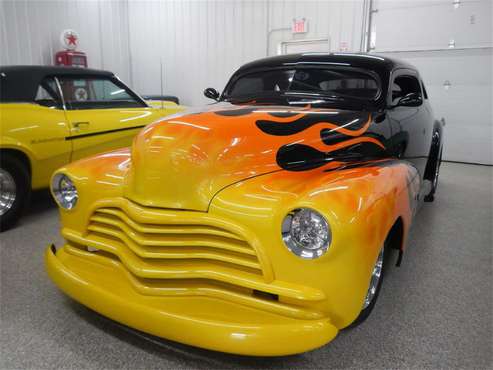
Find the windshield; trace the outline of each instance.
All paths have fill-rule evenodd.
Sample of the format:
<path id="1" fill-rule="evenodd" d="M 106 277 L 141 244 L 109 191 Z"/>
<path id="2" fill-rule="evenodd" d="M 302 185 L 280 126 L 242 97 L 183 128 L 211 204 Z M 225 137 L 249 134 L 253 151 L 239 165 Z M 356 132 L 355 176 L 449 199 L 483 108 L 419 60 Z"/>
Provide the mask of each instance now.
<path id="1" fill-rule="evenodd" d="M 353 99 L 368 101 L 374 100 L 379 96 L 380 90 L 377 78 L 372 74 L 349 68 L 295 68 L 297 69 L 274 69 L 246 74 L 241 76 L 228 86 L 223 96 L 226 100 L 242 99 L 249 98 L 254 99 L 260 96 L 273 95 L 281 95 L 298 96 L 314 95 L 320 98 Z"/>

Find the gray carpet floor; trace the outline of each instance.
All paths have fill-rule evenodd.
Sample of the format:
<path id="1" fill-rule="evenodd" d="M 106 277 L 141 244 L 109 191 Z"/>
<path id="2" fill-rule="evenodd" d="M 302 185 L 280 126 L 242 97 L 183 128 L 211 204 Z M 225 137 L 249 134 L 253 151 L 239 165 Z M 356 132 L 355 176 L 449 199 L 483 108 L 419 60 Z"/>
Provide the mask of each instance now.
<path id="1" fill-rule="evenodd" d="M 333 342 L 317 350 L 300 355 L 275 358 L 253 358 L 228 355 L 199 349 L 144 335 L 117 324 L 89 310 L 66 297 L 49 281 L 43 266 L 43 253 L 45 246 L 53 241 L 60 245 L 58 213 L 47 192 L 35 194 L 31 209 L 17 227 L 0 235 L 1 249 L 1 334 L 0 338 L 1 352 L 0 367 L 7 369 L 78 368 L 178 369 L 185 368 L 457 368 L 492 369 L 492 248 L 493 168 L 489 167 L 446 163 L 442 168 L 439 191 L 435 203 L 425 203 L 417 217 L 402 266 L 390 269 L 374 312 L 364 324 L 354 329 L 342 331 Z"/>

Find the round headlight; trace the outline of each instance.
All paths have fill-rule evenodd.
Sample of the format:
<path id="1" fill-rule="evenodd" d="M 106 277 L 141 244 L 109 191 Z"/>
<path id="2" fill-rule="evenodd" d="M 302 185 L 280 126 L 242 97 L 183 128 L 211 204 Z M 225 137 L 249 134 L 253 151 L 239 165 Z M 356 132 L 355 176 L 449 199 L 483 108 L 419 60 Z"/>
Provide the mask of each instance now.
<path id="1" fill-rule="evenodd" d="M 77 202 L 78 198 L 78 193 L 76 188 L 74 184 L 70 178 L 64 174 L 57 174 L 53 177 L 52 184 L 52 192 L 59 206 L 65 209 L 70 209 L 74 208 Z"/>
<path id="2" fill-rule="evenodd" d="M 289 250 L 301 258 L 314 259 L 323 255 L 329 247 L 331 240 L 331 231 L 328 223 L 324 217 L 319 213 L 309 208 L 302 208 L 291 211 L 285 218 L 282 225 L 282 234 L 283 240 Z"/>

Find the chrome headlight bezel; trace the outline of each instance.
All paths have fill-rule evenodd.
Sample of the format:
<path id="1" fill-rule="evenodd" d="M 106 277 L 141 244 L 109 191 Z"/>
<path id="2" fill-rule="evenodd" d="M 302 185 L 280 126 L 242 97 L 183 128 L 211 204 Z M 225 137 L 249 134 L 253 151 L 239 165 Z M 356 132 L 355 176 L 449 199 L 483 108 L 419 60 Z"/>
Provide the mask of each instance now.
<path id="1" fill-rule="evenodd" d="M 63 173 L 58 173 L 53 176 L 51 186 L 51 191 L 53 196 L 57 203 L 62 209 L 69 210 L 73 209 L 76 205 L 79 197 L 77 189 L 74 183 L 69 176 Z"/>
<path id="2" fill-rule="evenodd" d="M 283 241 L 287 248 L 294 254 L 303 259 L 315 259 L 320 257 L 326 253 L 330 246 L 332 239 L 332 234 L 330 226 L 325 217 L 319 212 L 310 208 L 296 208 L 289 212 L 285 217 L 282 223 L 282 228 L 281 232 Z M 311 230 L 307 230 L 311 233 L 312 244 L 308 244 L 300 239 L 300 230 L 304 227 L 305 229 L 310 226 Z M 307 225 L 308 221 L 312 225 Z M 313 235 L 314 232 L 319 235 Z M 303 236 L 307 237 L 305 232 Z"/>

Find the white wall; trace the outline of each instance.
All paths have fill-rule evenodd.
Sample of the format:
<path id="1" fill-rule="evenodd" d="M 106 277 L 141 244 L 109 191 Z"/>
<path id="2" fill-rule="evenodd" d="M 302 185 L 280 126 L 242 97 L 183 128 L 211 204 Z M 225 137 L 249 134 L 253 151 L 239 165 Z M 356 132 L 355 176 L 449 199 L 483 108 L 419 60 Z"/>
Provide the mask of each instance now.
<path id="1" fill-rule="evenodd" d="M 161 2 L 129 1 L 130 25 L 130 37 L 133 84 L 137 90 L 147 93 L 160 93 L 162 88 L 164 92 L 179 96 L 185 104 L 194 105 L 206 102 L 202 95 L 202 90 L 210 85 L 221 89 L 232 71 L 246 61 L 265 56 L 266 12 L 266 1 L 195 1 Z"/>
<path id="2" fill-rule="evenodd" d="M 129 53 L 127 25 L 128 19 L 126 8 L 126 2 L 108 1 L 89 1 L 85 0 L 71 1 L 0 1 L 0 65 L 19 64 L 53 64 L 54 54 L 61 49 L 59 38 L 62 31 L 68 28 L 76 29 L 80 36 L 80 49 L 87 53 L 90 66 L 96 68 L 100 68 L 112 70 L 125 80 L 129 80 L 129 71 L 128 67 Z"/>
<path id="3" fill-rule="evenodd" d="M 115 72 L 141 94 L 177 94 L 185 105 L 199 105 L 210 102 L 201 93 L 206 86 L 222 89 L 231 73 L 245 62 L 277 53 L 280 43 L 292 40 L 329 39 L 328 49 L 333 51 L 345 44 L 350 51 L 358 51 L 361 45 L 364 7 L 369 1 L 250 0 L 102 1 L 77 0 L 67 1 L 0 1 L 0 64 L 52 64 L 54 53 L 60 49 L 58 38 L 63 29 L 72 28 L 80 33 L 80 49 L 88 53 L 90 67 L 107 69 Z M 375 51 L 409 60 L 420 69 L 427 85 L 437 117 L 445 117 L 447 121 L 447 137 L 445 159 L 492 163 L 493 121 L 491 106 L 492 96 L 492 0 L 461 0 L 458 9 L 453 8 L 453 0 L 405 1 L 374 0 L 374 6 L 378 11 L 374 13 L 372 30 L 375 35 Z M 288 29 L 294 17 L 307 19 L 309 32 L 304 35 L 292 35 Z M 447 50 L 450 38 L 456 41 L 456 49 Z M 451 81 L 451 89 L 445 90 L 443 86 L 445 80 Z"/>
<path id="4" fill-rule="evenodd" d="M 279 43 L 293 38 L 289 29 L 293 18 L 306 18 L 309 23 L 307 33 L 296 38 L 314 39 L 331 37 L 332 45 L 339 45 L 340 40 L 346 41 L 351 48 L 358 48 L 360 43 L 362 15 L 362 1 L 243 1 L 207 0 L 199 1 L 187 0 L 162 2 L 129 0 L 130 38 L 133 86 L 139 91 L 147 93 L 155 93 L 164 92 L 178 95 L 185 104 L 197 105 L 209 102 L 201 93 L 207 87 L 223 88 L 232 72 L 244 63 L 270 55 L 276 55 Z"/>
<path id="5" fill-rule="evenodd" d="M 293 39 L 291 32 L 279 28 L 290 28 L 293 17 L 305 18 L 309 21 L 308 32 L 303 35 L 297 35 L 294 39 L 317 39 L 330 37 L 332 49 L 337 50 L 340 41 L 346 42 L 352 50 L 358 50 L 361 37 L 362 1 L 216 0 L 149 1 L 135 0 L 111 1 L 10 1 L 0 1 L 0 64 L 53 64 L 53 54 L 60 49 L 59 36 L 63 29 L 70 28 L 77 30 L 80 36 L 80 50 L 87 53 L 90 67 L 107 69 L 115 72 L 141 94 L 156 94 L 162 92 L 179 96 L 185 105 L 198 105 L 210 102 L 202 96 L 203 89 L 210 86 L 222 89 L 233 71 L 243 64 L 255 59 L 276 54 L 280 42 Z"/>

